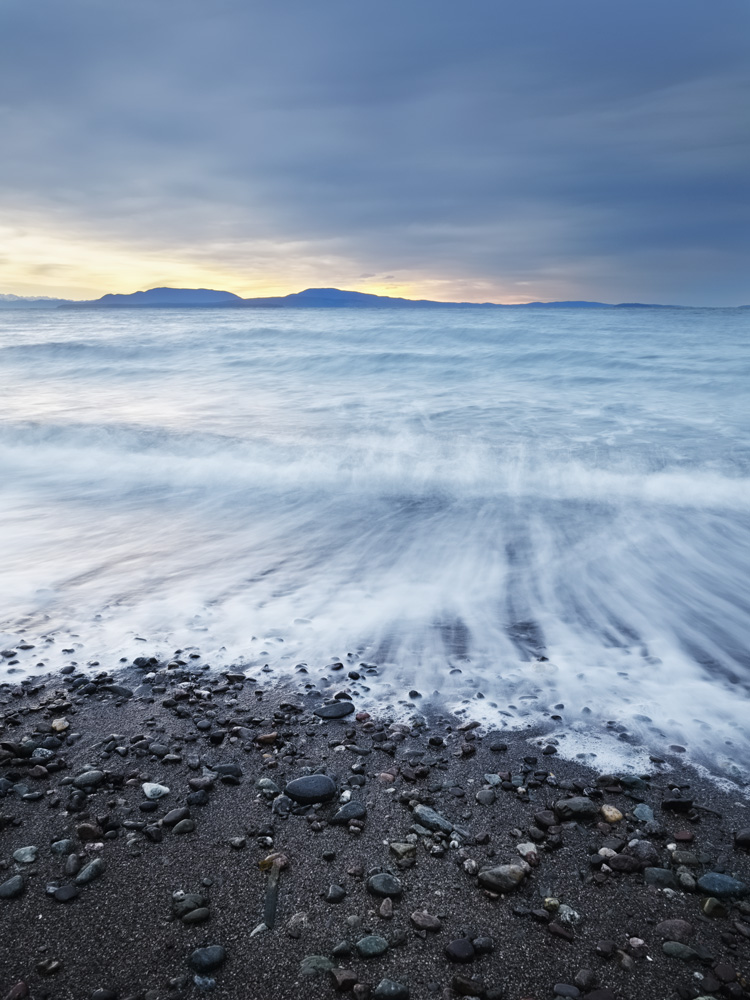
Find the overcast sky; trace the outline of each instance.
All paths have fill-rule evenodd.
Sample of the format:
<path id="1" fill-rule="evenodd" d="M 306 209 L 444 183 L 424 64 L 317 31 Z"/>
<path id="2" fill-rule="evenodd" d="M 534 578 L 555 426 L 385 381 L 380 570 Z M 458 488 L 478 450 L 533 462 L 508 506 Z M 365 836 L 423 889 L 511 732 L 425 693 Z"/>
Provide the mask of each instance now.
<path id="1" fill-rule="evenodd" d="M 319 284 L 445 299 L 509 301 L 569 298 L 731 305 L 750 302 L 750 0 L 342 0 L 0 0 L 0 292 L 60 294 L 81 297 L 167 284 L 226 288 L 241 294 L 283 293 Z"/>

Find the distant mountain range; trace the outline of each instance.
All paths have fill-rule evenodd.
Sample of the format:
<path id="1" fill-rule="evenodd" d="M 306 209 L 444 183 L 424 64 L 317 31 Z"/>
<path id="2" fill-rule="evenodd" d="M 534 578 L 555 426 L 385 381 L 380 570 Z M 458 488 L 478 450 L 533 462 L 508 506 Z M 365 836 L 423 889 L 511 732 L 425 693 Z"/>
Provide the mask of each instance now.
<path id="1" fill-rule="evenodd" d="M 244 298 L 227 291 L 208 289 L 188 289 L 163 287 L 127 294 L 109 293 L 96 300 L 72 300 L 43 297 L 25 297 L 0 293 L 0 309 L 45 308 L 168 308 L 366 308 L 545 308 L 671 308 L 666 306 L 643 303 L 625 303 L 613 304 L 589 301 L 532 302 L 514 305 L 506 305 L 494 303 L 446 302 L 400 298 L 334 288 L 312 288 L 283 296 Z"/>

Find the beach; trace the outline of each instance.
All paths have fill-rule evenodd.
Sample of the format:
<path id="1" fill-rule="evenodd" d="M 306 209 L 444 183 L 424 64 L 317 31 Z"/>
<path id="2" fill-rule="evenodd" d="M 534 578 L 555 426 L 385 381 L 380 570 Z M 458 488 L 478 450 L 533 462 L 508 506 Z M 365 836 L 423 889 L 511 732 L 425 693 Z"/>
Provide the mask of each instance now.
<path id="1" fill-rule="evenodd" d="M 240 671 L 214 671 L 178 651 L 169 662 L 144 655 L 120 671 L 77 670 L 4 684 L 0 688 L 0 907 L 3 930 L 0 978 L 5 998 L 131 998 L 336 996 L 422 1000 L 468 996 L 508 1000 L 586 997 L 590 1000 L 660 1000 L 745 996 L 750 972 L 750 802 L 741 788 L 721 788 L 686 765 L 679 754 L 653 760 L 646 771 L 604 775 L 579 761 L 562 758 L 549 738 L 531 728 L 501 732 L 452 716 L 395 718 L 359 711 L 344 664 L 330 665 L 331 689 L 271 684 Z"/>

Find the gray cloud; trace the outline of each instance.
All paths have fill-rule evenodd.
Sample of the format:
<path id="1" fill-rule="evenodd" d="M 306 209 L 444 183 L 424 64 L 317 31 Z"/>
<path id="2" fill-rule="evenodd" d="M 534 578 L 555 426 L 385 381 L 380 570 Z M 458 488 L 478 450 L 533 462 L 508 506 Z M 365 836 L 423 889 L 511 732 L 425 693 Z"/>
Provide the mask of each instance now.
<path id="1" fill-rule="evenodd" d="M 291 0 L 274 6 L 241 0 L 108 0 L 7 0 L 0 13 L 0 207 L 54 218 L 98 237 L 157 249 L 188 245 L 197 260 L 216 258 L 250 269 L 273 244 L 352 261 L 352 274 L 385 272 L 502 285 L 529 281 L 532 295 L 734 304 L 748 300 L 750 160 L 750 7 L 745 0 L 682 0 L 638 0 L 622 6 L 586 0 L 536 0 L 526 5 L 480 0 L 461 5 L 442 0 L 379 3 Z"/>

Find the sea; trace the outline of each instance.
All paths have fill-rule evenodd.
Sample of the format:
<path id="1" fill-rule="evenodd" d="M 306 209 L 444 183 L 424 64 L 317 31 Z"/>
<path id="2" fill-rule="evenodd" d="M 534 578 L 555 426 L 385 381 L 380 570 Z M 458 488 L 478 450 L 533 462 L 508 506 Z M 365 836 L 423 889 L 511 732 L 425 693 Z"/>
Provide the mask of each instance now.
<path id="1" fill-rule="evenodd" d="M 402 718 L 449 711 L 496 726 L 544 733 L 570 755 L 627 760 L 645 754 L 680 754 L 717 775 L 741 781 L 750 763 L 750 310 L 650 308 L 140 309 L 35 309 L 0 312 L 0 605 L 1 679 L 22 682 L 70 663 L 95 674 L 145 656 L 190 658 L 196 666 L 241 670 L 264 686 L 288 681 L 327 696 L 346 689 L 359 707 Z"/>

